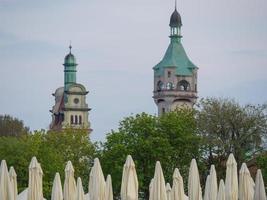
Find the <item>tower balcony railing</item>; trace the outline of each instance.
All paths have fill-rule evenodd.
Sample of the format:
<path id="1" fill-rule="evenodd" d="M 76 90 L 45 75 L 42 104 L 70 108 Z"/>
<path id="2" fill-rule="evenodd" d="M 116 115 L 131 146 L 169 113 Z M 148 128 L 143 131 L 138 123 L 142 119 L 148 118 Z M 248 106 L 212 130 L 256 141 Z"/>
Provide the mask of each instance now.
<path id="1" fill-rule="evenodd" d="M 156 91 L 152 92 L 154 93 L 154 98 L 159 98 L 167 96 L 179 97 L 190 98 L 196 98 L 197 96 L 197 92 L 192 90 L 187 90 L 171 89 L 163 89 L 161 90 Z"/>

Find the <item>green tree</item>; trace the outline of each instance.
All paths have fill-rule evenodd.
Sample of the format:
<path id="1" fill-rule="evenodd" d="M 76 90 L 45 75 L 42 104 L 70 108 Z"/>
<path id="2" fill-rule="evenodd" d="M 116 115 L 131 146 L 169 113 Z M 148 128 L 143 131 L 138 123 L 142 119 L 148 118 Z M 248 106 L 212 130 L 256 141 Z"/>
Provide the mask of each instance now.
<path id="1" fill-rule="evenodd" d="M 94 153 L 94 145 L 90 142 L 88 133 L 81 130 L 73 130 L 69 129 L 59 132 L 47 132 L 42 131 L 16 138 L 17 137 L 0 137 L 0 160 L 5 159 L 9 166 L 14 166 L 17 173 L 18 184 L 18 188 L 20 192 L 28 186 L 28 167 L 33 156 L 37 157 L 38 161 L 41 165 L 44 174 L 43 179 L 43 188 L 44 196 L 49 199 L 50 198 L 53 180 L 56 172 L 59 172 L 63 182 L 64 178 L 64 169 L 68 160 L 72 161 L 75 171 L 75 177 L 82 177 L 84 187 L 87 191 L 89 173 Z"/>
<path id="2" fill-rule="evenodd" d="M 195 133 L 196 126 L 194 118 L 194 112 L 191 110 L 178 110 L 175 112 L 167 113 L 160 117 L 153 116 L 143 113 L 123 119 L 120 123 L 118 131 L 113 131 L 107 135 L 106 142 L 102 144 L 102 151 L 99 153 L 102 161 L 102 167 L 105 174 L 110 173 L 112 177 L 115 196 L 119 196 L 122 175 L 123 165 L 128 154 L 132 155 L 135 162 L 138 176 L 140 192 L 147 200 L 148 198 L 148 190 L 150 181 L 153 177 L 155 165 L 156 161 L 160 161 L 162 165 L 167 181 L 170 181 L 175 167 L 179 167 L 183 173 L 188 173 L 189 165 L 192 158 L 198 158 L 200 154 L 198 150 L 198 146 L 200 141 L 199 137 Z"/>
<path id="3" fill-rule="evenodd" d="M 29 133 L 29 128 L 24 125 L 23 121 L 20 120 L 16 118 L 14 118 L 9 115 L 0 115 L 0 136 L 16 136 L 16 137 L 24 135 L 28 133 Z"/>
<path id="4" fill-rule="evenodd" d="M 70 160 L 74 166 L 75 172 L 75 177 L 81 177 L 83 184 L 85 192 L 89 191 L 88 190 L 88 186 L 89 176 L 90 169 L 93 164 L 93 159 L 95 155 L 95 149 L 94 144 L 91 143 L 88 132 L 86 130 L 72 129 L 67 129 L 60 132 L 48 132 L 45 138 L 46 139 L 45 144 L 53 149 L 56 154 L 63 160 L 63 167 L 65 168 L 66 163 Z M 62 170 L 60 174 L 64 178 L 64 170 Z"/>
<path id="5" fill-rule="evenodd" d="M 18 138 L 14 137 L 0 137 L 0 160 L 6 159 L 8 166 L 14 166 L 15 169 L 17 173 L 18 185 L 18 190 L 21 191 L 27 187 L 28 183 L 28 167 L 30 163 L 32 157 L 38 155 L 38 150 L 39 150 L 42 139 L 40 134 L 35 134 L 37 135 L 26 135 Z"/>
<path id="6" fill-rule="evenodd" d="M 233 100 L 225 99 L 208 98 L 201 100 L 198 106 L 198 110 L 196 117 L 198 134 L 202 136 L 204 141 L 202 147 L 204 151 L 203 155 L 207 165 L 215 164 L 218 173 L 221 178 L 224 174 L 226 161 L 229 154 L 234 153 L 236 159 L 239 167 L 240 167 L 242 163 L 248 160 L 261 151 L 262 151 L 263 139 L 266 135 L 267 125 L 266 106 L 262 105 L 248 105 L 242 106 Z"/>

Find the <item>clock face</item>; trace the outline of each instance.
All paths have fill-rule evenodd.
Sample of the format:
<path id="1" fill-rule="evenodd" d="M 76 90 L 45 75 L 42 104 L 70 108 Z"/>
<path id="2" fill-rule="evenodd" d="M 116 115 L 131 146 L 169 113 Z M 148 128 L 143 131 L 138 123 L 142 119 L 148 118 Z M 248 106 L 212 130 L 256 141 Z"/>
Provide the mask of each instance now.
<path id="1" fill-rule="evenodd" d="M 77 98 L 75 98 L 74 101 L 75 104 L 78 104 L 79 103 L 79 99 Z"/>

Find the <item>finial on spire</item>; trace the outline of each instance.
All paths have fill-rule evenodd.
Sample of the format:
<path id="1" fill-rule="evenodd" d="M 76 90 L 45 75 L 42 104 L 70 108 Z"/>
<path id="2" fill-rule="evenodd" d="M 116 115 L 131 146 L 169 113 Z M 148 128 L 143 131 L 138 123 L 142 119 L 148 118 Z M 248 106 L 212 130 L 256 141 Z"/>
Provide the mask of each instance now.
<path id="1" fill-rule="evenodd" d="M 175 10 L 177 10 L 177 0 L 175 0 Z"/>
<path id="2" fill-rule="evenodd" d="M 70 40 L 69 50 L 70 48 L 70 52 L 71 54 L 72 44 L 71 46 L 71 42 Z"/>

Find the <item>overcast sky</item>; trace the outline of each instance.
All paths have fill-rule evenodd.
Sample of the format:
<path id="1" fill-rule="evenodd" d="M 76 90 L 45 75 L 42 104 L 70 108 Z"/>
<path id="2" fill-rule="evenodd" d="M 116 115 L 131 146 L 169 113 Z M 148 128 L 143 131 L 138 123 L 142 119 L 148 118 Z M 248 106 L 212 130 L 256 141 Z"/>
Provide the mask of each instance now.
<path id="1" fill-rule="evenodd" d="M 87 101 L 92 110 L 90 114 L 91 125 L 94 130 L 91 137 L 95 141 L 104 139 L 106 134 L 112 129 L 116 129 L 120 120 L 124 117 L 143 111 L 152 114 L 156 114 L 157 110 L 152 98 L 153 82 L 153 74 L 152 67 L 161 60 L 169 43 L 169 18 L 174 8 L 174 0 L 43 0 L 0 0 L 0 89 L 1 93 L 0 102 L 0 114 L 9 114 L 23 120 L 32 130 L 39 129 L 47 129 L 51 120 L 50 110 L 54 103 L 54 99 L 51 95 L 57 88 L 63 85 L 63 60 L 68 51 L 69 40 L 72 40 L 73 52 L 77 59 L 78 65 L 77 81 L 85 85 L 90 92 L 87 97 Z M 199 67 L 199 97 L 205 97 L 210 96 L 234 98 L 243 104 L 248 103 L 260 104 L 267 102 L 267 0 L 178 0 L 178 9 L 182 17 L 183 25 L 182 30 L 183 38 L 182 42 L 190 59 Z"/>

